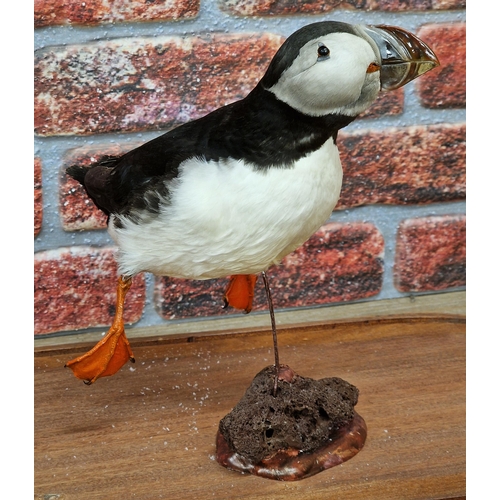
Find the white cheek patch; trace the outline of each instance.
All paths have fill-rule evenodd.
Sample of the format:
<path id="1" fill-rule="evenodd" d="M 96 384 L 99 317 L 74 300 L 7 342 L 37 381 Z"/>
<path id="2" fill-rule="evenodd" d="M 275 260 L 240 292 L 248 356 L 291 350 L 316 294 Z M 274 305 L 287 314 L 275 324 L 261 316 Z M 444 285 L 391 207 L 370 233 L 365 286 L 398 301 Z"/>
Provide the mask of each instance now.
<path id="1" fill-rule="evenodd" d="M 313 66 L 309 71 L 299 74 L 290 81 L 289 89 L 291 94 L 294 94 L 297 100 L 302 99 L 306 102 L 314 109 L 322 110 L 332 108 L 339 108 L 350 104 L 359 98 L 366 76 L 366 71 L 362 70 L 363 66 L 357 65 L 352 60 L 346 63 L 332 60 L 318 63 Z M 334 91 L 332 91 L 332 84 L 334 84 Z"/>
<path id="2" fill-rule="evenodd" d="M 378 72 L 367 76 L 366 70 L 369 64 L 375 60 L 375 55 L 371 46 L 367 41 L 357 36 L 346 33 L 336 33 L 318 39 L 311 42 L 304 47 L 295 61 L 282 75 L 279 81 L 269 89 L 281 100 L 302 112 L 309 115 L 318 116 L 343 111 L 350 115 L 349 107 L 353 106 L 357 109 L 366 109 L 374 100 L 378 91 L 372 92 L 367 95 L 363 92 L 365 84 L 372 84 L 371 80 L 375 80 L 379 78 Z M 318 61 L 317 49 L 320 42 L 327 46 L 330 50 L 330 58 Z M 363 94 L 363 103 L 357 102 Z"/>

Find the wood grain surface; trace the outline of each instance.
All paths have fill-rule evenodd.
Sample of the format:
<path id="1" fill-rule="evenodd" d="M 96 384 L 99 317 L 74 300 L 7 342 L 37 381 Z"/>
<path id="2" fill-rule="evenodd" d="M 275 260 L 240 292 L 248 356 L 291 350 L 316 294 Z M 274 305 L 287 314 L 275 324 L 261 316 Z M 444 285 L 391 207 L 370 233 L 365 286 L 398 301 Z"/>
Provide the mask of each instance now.
<path id="1" fill-rule="evenodd" d="M 465 320 L 458 318 L 397 319 L 393 319 L 283 328 L 279 332 L 281 360 L 301 375 L 318 379 L 337 375 L 360 388 L 360 396 L 356 409 L 368 425 L 368 438 L 362 451 L 348 462 L 301 481 L 279 482 L 226 470 L 215 461 L 215 437 L 219 421 L 239 400 L 257 372 L 273 362 L 271 334 L 263 331 L 131 340 L 137 363 L 126 365 L 116 376 L 98 380 L 93 386 L 86 386 L 63 367 L 65 362 L 89 346 L 64 346 L 57 349 L 39 349 L 35 351 L 35 498 L 46 500 L 99 499 L 295 499 L 437 499 L 465 497 Z"/>

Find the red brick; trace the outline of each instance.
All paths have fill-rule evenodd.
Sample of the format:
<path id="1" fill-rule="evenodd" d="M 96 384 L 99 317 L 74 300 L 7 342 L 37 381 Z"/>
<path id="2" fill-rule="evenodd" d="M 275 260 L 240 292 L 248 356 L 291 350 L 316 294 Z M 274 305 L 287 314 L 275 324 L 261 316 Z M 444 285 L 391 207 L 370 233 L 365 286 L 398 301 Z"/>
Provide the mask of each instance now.
<path id="1" fill-rule="evenodd" d="M 71 247 L 35 253 L 35 295 L 34 300 L 35 322 L 35 334 L 42 334 L 60 331 L 76 330 L 110 325 L 114 316 L 116 299 L 117 267 L 114 257 L 115 248 Z M 145 280 L 141 274 L 134 278 L 134 282 L 127 296 L 124 318 L 127 323 L 137 322 L 141 317 L 145 302 Z"/>
<path id="2" fill-rule="evenodd" d="M 300 14 L 317 14 L 329 12 L 335 9 L 341 9 L 373 11 L 388 11 L 399 12 L 416 11 L 445 10 L 465 8 L 465 0 L 272 0 L 220 0 L 221 9 L 234 15 L 245 16 L 260 16 Z"/>
<path id="3" fill-rule="evenodd" d="M 109 1 L 99 0 L 35 0 L 34 7 L 34 14 L 35 28 L 52 25 L 75 24 L 90 25 L 104 23 L 190 19 L 196 17 L 199 12 L 200 0 L 176 0 L 172 3 L 158 0 L 113 0 Z"/>
<path id="4" fill-rule="evenodd" d="M 198 317 L 206 317 L 237 313 L 238 311 L 231 309 L 223 310 L 223 295 L 228 281 L 223 279 L 199 280 L 185 280 L 176 278 L 164 277 L 156 277 L 154 297 L 155 309 L 162 318 L 170 320 Z"/>
<path id="5" fill-rule="evenodd" d="M 325 225 L 302 246 L 283 260 L 283 265 L 272 268 L 270 275 L 272 282 L 273 299 L 278 307 L 288 307 L 309 306 L 356 300 L 371 297 L 379 293 L 382 285 L 384 244 L 383 236 L 373 224 L 360 222 L 347 223 L 349 224 L 329 223 Z"/>
<path id="6" fill-rule="evenodd" d="M 382 131 L 361 131 L 349 133 L 341 132 L 338 141 L 344 169 L 344 179 L 341 197 L 337 209 L 380 203 L 391 204 L 410 204 L 461 200 L 465 198 L 465 126 L 461 124 L 386 129 Z M 72 150 L 65 156 L 60 174 L 60 212 L 63 229 L 67 231 L 101 229 L 106 227 L 106 217 L 90 200 L 81 186 L 65 174 L 65 169 L 72 164 L 88 165 L 106 155 L 119 155 L 140 145 L 135 142 L 116 145 L 87 146 Z"/>
<path id="7" fill-rule="evenodd" d="M 381 131 L 359 131 L 339 134 L 339 147 L 344 173 L 343 187 L 337 209 L 380 203 L 387 204 L 412 204 L 461 200 L 465 199 L 465 124 L 440 125 L 385 129 Z"/>
<path id="8" fill-rule="evenodd" d="M 421 27 L 417 34 L 422 39 L 434 50 L 440 61 L 440 66 L 416 80 L 416 88 L 423 106 L 430 108 L 465 108 L 466 104 L 466 23 L 451 23 L 449 24 L 431 24 Z"/>
<path id="9" fill-rule="evenodd" d="M 42 225 L 43 210 L 42 197 L 42 167 L 40 158 L 35 158 L 34 161 L 34 236 L 36 237 L 39 233 L 41 229 Z"/>
<path id="10" fill-rule="evenodd" d="M 433 6 L 432 5 L 433 0 L 368 0 L 369 10 L 377 10 L 397 12 L 414 11 L 423 11 L 432 10 Z"/>
<path id="11" fill-rule="evenodd" d="M 141 144 L 135 142 L 131 143 L 86 146 L 74 149 L 67 152 L 64 157 L 59 175 L 59 210 L 62 226 L 65 231 L 90 230 L 107 228 L 107 216 L 100 210 L 96 206 L 87 195 L 83 187 L 76 181 L 66 174 L 66 169 L 70 166 L 75 165 L 88 166 L 106 156 L 119 156 Z"/>
<path id="12" fill-rule="evenodd" d="M 269 15 L 286 15 L 300 13 L 306 14 L 309 13 L 320 13 L 329 12 L 334 9 L 343 5 L 358 8 L 364 4 L 366 0 L 272 0 L 220 0 L 220 5 L 222 10 L 234 15 L 246 16 Z"/>
<path id="13" fill-rule="evenodd" d="M 377 10 L 401 12 L 410 11 L 448 10 L 465 9 L 466 4 L 466 0 L 366 0 L 366 10 Z"/>
<path id="14" fill-rule="evenodd" d="M 167 128 L 198 117 L 247 95 L 262 77 L 271 59 L 283 41 L 282 37 L 270 34 L 249 34 L 231 35 L 218 34 L 210 36 L 184 39 L 179 37 L 132 38 L 96 42 L 82 45 L 52 47 L 37 51 L 35 63 L 35 132 L 40 135 L 89 134 L 119 131 L 131 131 Z"/>
<path id="15" fill-rule="evenodd" d="M 432 0 L 432 5 L 434 10 L 457 10 L 466 8 L 466 0 Z"/>
<path id="16" fill-rule="evenodd" d="M 439 291 L 466 285 L 466 220 L 465 215 L 449 215 L 410 219 L 403 222 L 398 229 L 394 270 L 395 287 L 402 292 L 414 292 Z"/>
<path id="17" fill-rule="evenodd" d="M 376 227 L 371 224 L 358 222 L 350 224 L 329 223 L 324 226 L 301 247 L 284 259 L 281 265 L 271 267 L 268 272 L 274 303 L 277 308 L 301 307 L 356 300 L 371 297 L 379 293 L 382 285 L 384 241 L 382 236 Z M 228 280 L 191 281 L 168 278 L 157 278 L 155 289 L 155 305 L 159 314 L 166 319 L 178 319 L 202 316 L 215 316 L 234 313 L 239 311 L 222 309 L 224 292 Z M 256 287 L 254 301 L 254 311 L 267 309 L 267 302 L 262 281 L 259 277 Z"/>

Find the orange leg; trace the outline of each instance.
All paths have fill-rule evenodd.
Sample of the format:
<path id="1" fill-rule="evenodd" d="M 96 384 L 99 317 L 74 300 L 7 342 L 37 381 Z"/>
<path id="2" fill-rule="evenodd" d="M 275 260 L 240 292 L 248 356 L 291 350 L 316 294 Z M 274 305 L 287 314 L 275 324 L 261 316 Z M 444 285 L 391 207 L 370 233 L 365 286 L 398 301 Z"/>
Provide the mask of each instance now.
<path id="1" fill-rule="evenodd" d="M 230 275 L 230 281 L 225 291 L 224 300 L 225 307 L 230 306 L 238 309 L 242 309 L 248 314 L 252 309 L 254 293 L 254 289 L 258 276 L 256 275 Z"/>
<path id="2" fill-rule="evenodd" d="M 135 362 L 129 342 L 125 334 L 123 318 L 123 314 L 125 297 L 132 283 L 132 278 L 125 278 L 121 276 L 118 281 L 116 310 L 113 322 L 105 337 L 100 341 L 88 352 L 68 362 L 65 366 L 71 368 L 75 376 L 89 385 L 95 382 L 98 378 L 115 374 L 128 360 Z"/>

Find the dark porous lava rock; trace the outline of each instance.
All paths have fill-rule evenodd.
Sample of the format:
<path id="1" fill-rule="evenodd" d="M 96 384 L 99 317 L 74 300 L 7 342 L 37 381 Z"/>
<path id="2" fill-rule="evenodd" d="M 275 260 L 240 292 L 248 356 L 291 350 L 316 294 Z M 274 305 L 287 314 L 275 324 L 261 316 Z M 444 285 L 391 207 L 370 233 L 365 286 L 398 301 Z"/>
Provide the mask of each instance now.
<path id="1" fill-rule="evenodd" d="M 254 464 L 272 456 L 281 450 L 294 450 L 298 453 L 306 453 L 315 451 L 327 443 L 334 441 L 353 420 L 356 414 L 353 407 L 357 404 L 359 390 L 356 387 L 339 378 L 326 378 L 317 380 L 297 375 L 288 366 L 281 366 L 276 396 L 273 395 L 275 367 L 270 365 L 257 374 L 241 400 L 220 422 L 219 431 L 230 449 Z"/>

